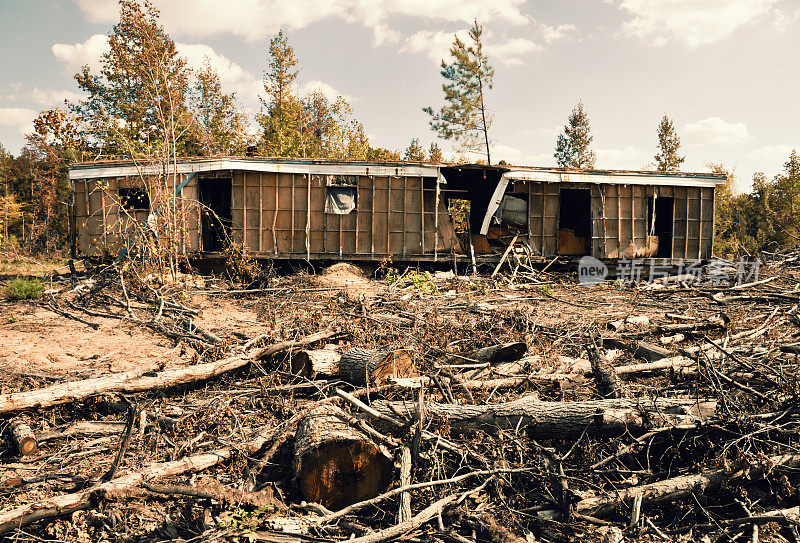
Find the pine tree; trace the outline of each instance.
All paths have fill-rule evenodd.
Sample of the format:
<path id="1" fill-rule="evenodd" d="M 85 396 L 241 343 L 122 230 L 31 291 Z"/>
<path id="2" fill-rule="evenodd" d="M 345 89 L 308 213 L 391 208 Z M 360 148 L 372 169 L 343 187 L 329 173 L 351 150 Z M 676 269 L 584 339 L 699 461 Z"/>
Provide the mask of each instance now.
<path id="1" fill-rule="evenodd" d="M 421 145 L 420 146 L 419 138 L 413 138 L 410 143 L 409 147 L 405 149 L 404 158 L 405 161 L 418 162 L 424 162 L 426 158 L 425 152 Z"/>
<path id="2" fill-rule="evenodd" d="M 303 101 L 304 116 L 306 124 L 305 131 L 306 132 L 307 152 L 306 157 L 323 158 L 328 156 L 328 143 L 329 135 L 334 123 L 331 109 L 331 105 L 323 93 L 318 90 L 313 90 Z"/>
<path id="3" fill-rule="evenodd" d="M 96 76 L 86 65 L 75 77 L 80 89 L 88 94 L 88 98 L 74 106 L 74 110 L 88 123 L 89 134 L 106 155 L 127 155 L 133 157 L 192 155 L 197 154 L 198 148 L 191 126 L 193 122 L 184 102 L 189 89 L 189 70 L 184 59 L 179 56 L 174 43 L 158 22 L 159 13 L 148 0 L 120 0 L 120 18 L 108 39 L 109 49 L 103 56 L 100 74 Z"/>
<path id="4" fill-rule="evenodd" d="M 432 143 L 429 150 L 428 154 L 428 158 L 431 163 L 441 163 L 444 161 L 442 152 L 438 144 Z"/>
<path id="5" fill-rule="evenodd" d="M 673 121 L 668 116 L 664 115 L 659 125 L 658 133 L 659 147 L 659 153 L 654 156 L 658 171 L 678 171 L 681 163 L 685 162 L 685 157 L 678 156 L 678 152 L 680 147 L 680 139 L 675 130 Z"/>
<path id="6" fill-rule="evenodd" d="M 594 167 L 596 156 L 594 152 L 590 150 L 590 145 L 593 139 L 588 116 L 581 101 L 579 103 L 572 111 L 562 133 L 558 136 L 555 157 L 559 167 L 586 169 L 590 169 Z"/>
<path id="7" fill-rule="evenodd" d="M 485 93 L 492 88 L 494 71 L 483 51 L 482 34 L 483 30 L 476 20 L 469 33 L 470 45 L 467 45 L 456 36 L 450 51 L 453 61 L 449 65 L 442 59 L 441 66 L 441 74 L 446 81 L 442 86 L 446 104 L 436 112 L 430 107 L 422 109 L 431 116 L 430 126 L 443 139 L 456 141 L 460 150 L 471 152 L 485 152 L 487 164 L 491 164 L 489 133 L 491 117 L 486 108 Z"/>
<path id="8" fill-rule="evenodd" d="M 303 124 L 304 116 L 301 102 L 295 95 L 293 87 L 298 75 L 297 64 L 293 50 L 282 30 L 270 41 L 269 54 L 270 58 L 269 70 L 264 77 L 264 88 L 269 100 L 261 99 L 267 113 L 262 112 L 257 119 L 263 130 L 262 148 L 266 154 L 277 156 L 304 156 Z"/>
<path id="9" fill-rule="evenodd" d="M 196 75 L 196 81 L 192 89 L 189 102 L 199 134 L 199 140 L 204 154 L 213 156 L 242 154 L 247 144 L 245 137 L 246 129 L 245 115 L 236 107 L 235 94 L 227 94 L 222 91 L 219 75 L 213 68 L 207 58 L 201 69 Z"/>

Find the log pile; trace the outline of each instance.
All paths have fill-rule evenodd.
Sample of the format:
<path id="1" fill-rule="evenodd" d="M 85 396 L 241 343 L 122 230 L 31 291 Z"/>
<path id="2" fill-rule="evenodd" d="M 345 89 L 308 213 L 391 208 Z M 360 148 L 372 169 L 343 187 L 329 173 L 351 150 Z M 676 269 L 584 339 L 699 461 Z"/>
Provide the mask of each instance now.
<path id="1" fill-rule="evenodd" d="M 798 528 L 797 496 L 800 485 L 800 412 L 797 407 L 800 343 L 800 266 L 768 266 L 765 277 L 739 285 L 677 278 L 648 286 L 578 287 L 569 276 L 535 270 L 518 252 L 509 252 L 493 277 L 428 276 L 431 284 L 393 282 L 357 300 L 303 276 L 271 277 L 253 288 L 193 287 L 185 292 L 147 279 L 134 269 L 109 270 L 80 285 L 66 284 L 40 303 L 72 326 L 85 328 L 112 319 L 136 334 L 153 334 L 190 347 L 196 356 L 177 368 L 156 359 L 141 369 L 82 378 L 72 376 L 38 379 L 32 373 L 0 374 L 0 428 L 5 445 L 0 466 L 0 536 L 23 540 L 125 540 L 144 539 L 379 542 L 397 540 L 454 543 L 593 540 L 601 533 L 628 541 L 792 541 Z M 198 326 L 204 308 L 223 303 L 252 309 L 260 332 L 244 336 L 237 326 Z M 123 508 L 147 513 L 122 520 L 112 513 Z"/>

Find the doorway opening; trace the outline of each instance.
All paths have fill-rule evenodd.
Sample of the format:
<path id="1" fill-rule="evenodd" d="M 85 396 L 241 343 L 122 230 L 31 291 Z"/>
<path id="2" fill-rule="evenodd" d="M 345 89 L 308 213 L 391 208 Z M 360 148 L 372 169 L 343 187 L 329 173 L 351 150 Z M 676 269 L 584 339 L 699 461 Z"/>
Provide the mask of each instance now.
<path id="1" fill-rule="evenodd" d="M 231 207 L 231 198 L 232 182 L 230 178 L 200 178 L 198 182 L 198 198 L 201 208 L 201 226 L 202 250 L 208 252 L 217 252 L 223 250 L 226 246 L 232 224 Z"/>
<path id="2" fill-rule="evenodd" d="M 648 230 L 652 230 L 651 235 L 658 237 L 658 250 L 655 256 L 657 258 L 671 258 L 672 254 L 674 199 L 673 197 L 652 197 L 648 198 Z M 655 211 L 655 218 L 653 221 L 653 211 Z"/>
<path id="3" fill-rule="evenodd" d="M 589 189 L 561 189 L 560 194 L 558 243 L 558 253 L 562 255 L 590 255 L 591 239 L 591 197 Z"/>

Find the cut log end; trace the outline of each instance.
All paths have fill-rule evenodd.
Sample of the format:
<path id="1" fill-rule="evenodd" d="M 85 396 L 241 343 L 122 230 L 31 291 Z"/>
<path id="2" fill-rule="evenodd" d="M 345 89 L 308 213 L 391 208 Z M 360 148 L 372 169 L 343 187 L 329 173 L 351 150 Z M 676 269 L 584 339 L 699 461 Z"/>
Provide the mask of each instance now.
<path id="1" fill-rule="evenodd" d="M 319 375 L 324 376 L 334 376 L 338 374 L 339 370 L 339 362 L 341 358 L 341 354 L 332 349 L 321 349 L 319 350 L 305 350 L 297 352 L 292 358 L 291 363 L 291 370 L 293 374 L 311 379 Z"/>
<path id="2" fill-rule="evenodd" d="M 38 442 L 32 430 L 27 424 L 20 422 L 12 423 L 12 434 L 20 456 L 27 456 L 35 454 L 38 450 Z"/>
<path id="3" fill-rule="evenodd" d="M 295 446 L 296 457 L 295 472 L 299 488 L 305 500 L 318 503 L 332 509 L 338 509 L 353 503 L 374 497 L 384 491 L 390 483 L 393 466 L 392 460 L 364 435 L 346 424 L 340 417 L 344 414 L 333 406 L 324 406 L 304 417 L 298 425 Z"/>
<path id="4" fill-rule="evenodd" d="M 354 348 L 344 353 L 339 362 L 339 376 L 343 379 L 358 386 L 377 385 L 384 384 L 392 378 L 401 378 L 412 377 L 417 375 L 411 350 L 405 349 L 362 349 Z"/>

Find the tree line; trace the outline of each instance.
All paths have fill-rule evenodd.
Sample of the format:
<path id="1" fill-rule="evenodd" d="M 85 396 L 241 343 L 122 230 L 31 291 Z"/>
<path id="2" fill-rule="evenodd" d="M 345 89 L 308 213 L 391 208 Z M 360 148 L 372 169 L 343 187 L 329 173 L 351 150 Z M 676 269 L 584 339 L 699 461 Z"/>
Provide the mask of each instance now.
<path id="1" fill-rule="evenodd" d="M 265 156 L 346 160 L 444 162 L 442 150 L 436 142 L 425 148 L 415 136 L 403 152 L 373 146 L 347 100 L 341 96 L 332 101 L 319 90 L 300 93 L 298 62 L 294 50 L 282 30 L 269 41 L 260 109 L 251 123 L 234 94 L 223 92 L 219 75 L 208 60 L 197 70 L 191 70 L 160 23 L 158 10 L 147 0 L 119 0 L 120 18 L 108 38 L 109 49 L 102 57 L 98 74 L 85 65 L 74 79 L 87 98 L 42 111 L 34 121 L 34 129 L 17 157 L 0 148 L 0 179 L 2 183 L 1 248 L 17 242 L 30 252 L 57 253 L 68 245 L 70 188 L 67 179 L 69 164 L 78 161 L 120 158 L 148 161 L 190 156 L 241 155 L 252 151 Z M 793 151 L 781 174 L 770 180 L 757 173 L 752 194 L 736 194 L 732 174 L 717 195 L 715 252 L 727 256 L 800 242 L 800 161 Z M 465 41 L 455 35 L 448 62 L 441 60 L 443 106 L 422 108 L 430 116 L 430 127 L 440 139 L 451 142 L 458 161 L 467 161 L 469 156 L 486 156 L 476 161 L 492 165 L 490 132 L 494 118 L 487 104 L 495 73 L 483 46 L 483 29 L 476 20 Z M 594 169 L 596 160 L 588 112 L 581 101 L 573 109 L 557 137 L 554 158 L 560 168 Z M 665 114 L 657 127 L 657 153 L 650 167 L 659 171 L 678 171 L 686 158 L 680 155 L 680 140 L 672 120 Z M 711 165 L 715 172 L 727 173 L 721 165 Z"/>

